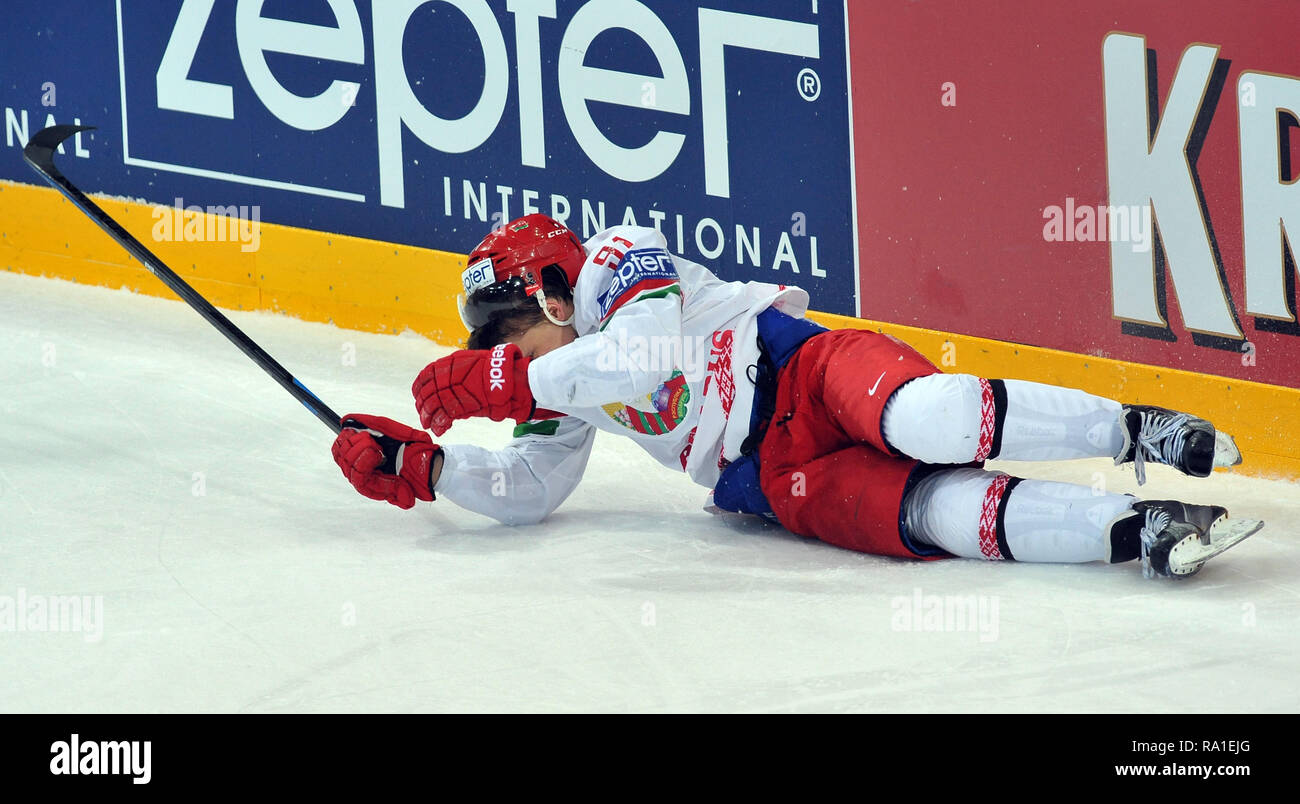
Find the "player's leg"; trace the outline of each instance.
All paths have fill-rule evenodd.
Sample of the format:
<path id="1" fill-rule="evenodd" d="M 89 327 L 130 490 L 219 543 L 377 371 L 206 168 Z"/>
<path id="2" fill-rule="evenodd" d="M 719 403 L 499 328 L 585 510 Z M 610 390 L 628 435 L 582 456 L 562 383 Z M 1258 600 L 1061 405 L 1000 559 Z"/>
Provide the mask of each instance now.
<path id="1" fill-rule="evenodd" d="M 1116 402 L 1073 389 L 1015 380 L 989 380 L 967 374 L 939 374 L 910 381 L 891 396 L 884 408 L 882 426 L 887 443 L 899 451 L 929 463 L 958 464 L 995 458 L 1014 460 L 1058 460 L 1094 457 L 1114 458 L 1125 444 L 1120 424 L 1122 406 Z"/>
<path id="2" fill-rule="evenodd" d="M 901 515 L 902 503 L 921 466 L 915 460 L 891 456 L 867 445 L 850 444 L 838 450 L 804 461 L 792 457 L 792 449 L 770 448 L 766 439 L 760 469 L 762 489 L 778 520 L 789 530 L 804 537 L 813 538 L 841 547 L 877 555 L 917 558 L 939 558 L 948 556 L 942 546 L 909 542 L 903 529 Z M 786 444 L 796 452 L 798 446 Z"/>
<path id="3" fill-rule="evenodd" d="M 1087 486 L 1022 479 L 979 469 L 926 466 L 907 458 L 892 457 L 865 445 L 853 445 L 795 466 L 777 459 L 763 465 L 763 489 L 779 521 L 792 532 L 849 549 L 879 555 L 932 559 L 948 556 L 990 560 L 1052 563 L 1127 562 L 1138 559 L 1146 577 L 1195 575 L 1207 559 L 1231 547 L 1257 530 L 1261 524 L 1225 519 L 1227 511 L 1219 506 L 1194 505 L 1173 501 L 1140 501 L 1132 496 L 1097 492 Z M 1234 526 L 1221 531 L 1214 527 L 1222 521 Z"/>
<path id="4" fill-rule="evenodd" d="M 880 414 L 877 408 L 874 434 L 861 426 L 867 417 L 845 417 L 845 410 L 853 408 L 847 391 L 830 387 L 848 375 L 831 366 L 842 355 L 855 356 L 863 366 L 862 348 L 853 349 L 844 335 L 830 333 L 810 340 L 784 369 L 778 386 L 774 415 L 760 446 L 760 486 L 778 520 L 792 532 L 854 550 L 890 556 L 939 557 L 946 555 L 1059 562 L 1132 559 L 1144 554 L 1156 557 L 1153 572 L 1180 572 L 1178 562 L 1169 563 L 1169 556 L 1207 556 L 1231 544 L 1188 547 L 1224 513 L 1223 509 L 1172 502 L 1138 503 L 1130 496 L 1094 493 L 1091 488 L 1039 481 L 1022 481 L 978 469 L 924 466 L 914 459 L 888 454 L 879 428 Z M 925 376 L 934 367 L 895 352 L 891 370 L 901 375 Z M 896 349 L 900 344 L 874 339 L 869 350 Z M 1184 575 L 1200 566 L 1193 560 L 1181 566 Z M 877 391 L 886 381 L 877 375 Z"/>
<path id="5" fill-rule="evenodd" d="M 919 462 L 887 453 L 878 432 L 875 445 L 867 445 L 836 423 L 836 414 L 827 407 L 824 383 L 830 359 L 847 343 L 860 342 L 851 331 L 842 330 L 817 335 L 806 342 L 783 369 L 778 384 L 773 415 L 759 446 L 760 486 L 778 520 L 791 532 L 846 548 L 875 554 L 914 557 L 944 557 L 943 549 L 931 546 L 908 547 L 900 531 L 901 503 Z M 883 397 L 908 378 L 937 371 L 923 357 L 900 361 L 893 353 L 895 378 L 880 378 L 873 393 Z M 874 338 L 893 346 L 889 339 L 874 334 Z M 867 396 L 872 396 L 869 380 Z"/>
<path id="6" fill-rule="evenodd" d="M 908 345 L 876 332 L 847 332 L 824 356 L 825 370 L 805 377 L 805 383 L 819 385 L 827 409 L 838 425 L 856 441 L 933 464 L 962 464 L 1000 457 L 1013 460 L 1054 460 L 1089 457 L 1116 457 L 1124 442 L 1120 426 L 1121 404 L 1076 390 L 1022 381 L 988 380 L 966 374 L 945 374 Z"/>
<path id="7" fill-rule="evenodd" d="M 1165 463 L 1193 476 L 1207 476 L 1213 466 L 1240 463 L 1240 456 L 1228 435 L 1216 433 L 1210 423 L 1183 413 L 1147 406 L 1127 406 L 1080 390 L 1018 380 L 990 380 L 967 374 L 943 374 L 906 344 L 874 332 L 842 331 L 819 336 L 804 346 L 834 346 L 814 352 L 820 371 L 806 371 L 802 380 L 811 393 L 821 393 L 836 424 L 857 441 L 928 463 L 959 464 L 998 458 L 1013 460 L 1057 460 L 1105 456 L 1119 463 L 1135 461 L 1140 483 L 1145 480 L 1145 461 Z"/>
<path id="8" fill-rule="evenodd" d="M 1067 563 L 1098 561 L 1118 563 L 1140 558 L 1146 576 L 1193 575 L 1205 561 L 1254 532 L 1260 523 L 1247 524 L 1240 530 L 1214 528 L 1228 514 L 1222 507 L 1185 504 L 1177 501 L 1140 501 L 1131 496 L 1099 492 L 1087 486 L 1016 478 L 975 468 L 936 468 L 909 489 L 903 503 L 904 533 L 912 543 L 936 546 L 956 556 L 994 560 Z"/>
<path id="9" fill-rule="evenodd" d="M 1135 462 L 1139 481 L 1144 481 L 1146 461 L 1168 464 L 1191 476 L 1207 477 L 1214 466 L 1240 464 L 1240 455 L 1230 436 L 1217 432 L 1209 422 L 1184 413 L 1151 406 L 1127 405 L 1074 389 L 1018 380 L 989 380 L 965 374 L 944 374 L 919 378 L 898 389 L 885 406 L 882 426 L 887 442 L 899 451 L 930 463 L 958 463 L 997 458 L 1013 460 L 1056 460 L 1091 457 L 1109 457 L 1117 464 Z"/>
<path id="10" fill-rule="evenodd" d="M 909 533 L 916 541 L 937 546 L 955 555 L 969 558 L 1068 563 L 1107 560 L 1128 560 L 1138 556 L 1137 549 L 1116 549 L 1106 540 L 1108 524 L 1130 509 L 1137 498 L 1127 495 L 1096 492 L 1093 488 L 1073 484 L 1021 479 L 1003 473 L 965 467 L 936 469 L 914 485 L 904 502 L 904 521 Z"/>

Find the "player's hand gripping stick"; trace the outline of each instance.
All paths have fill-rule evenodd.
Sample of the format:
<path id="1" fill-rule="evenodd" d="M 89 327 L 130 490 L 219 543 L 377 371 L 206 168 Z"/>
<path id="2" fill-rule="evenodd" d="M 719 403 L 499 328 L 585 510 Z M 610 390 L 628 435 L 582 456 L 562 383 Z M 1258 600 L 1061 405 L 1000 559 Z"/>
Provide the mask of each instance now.
<path id="1" fill-rule="evenodd" d="M 354 414 L 342 418 L 342 429 L 335 440 L 332 449 L 335 460 L 350 483 L 363 495 L 371 499 L 386 501 L 403 509 L 410 509 L 416 500 L 431 501 L 435 499 L 430 480 L 430 474 L 434 459 L 440 450 L 428 434 L 384 417 Z"/>

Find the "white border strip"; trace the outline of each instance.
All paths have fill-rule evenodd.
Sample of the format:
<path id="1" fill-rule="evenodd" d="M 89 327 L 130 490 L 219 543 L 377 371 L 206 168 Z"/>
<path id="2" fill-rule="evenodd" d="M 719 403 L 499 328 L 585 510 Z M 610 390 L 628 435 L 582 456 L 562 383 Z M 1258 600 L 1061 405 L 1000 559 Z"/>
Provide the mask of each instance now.
<path id="1" fill-rule="evenodd" d="M 121 0 L 117 0 L 116 7 L 119 77 L 121 108 L 122 138 L 124 158 L 128 156 L 129 151 L 127 123 L 125 77 L 122 11 Z"/>
<path id="2" fill-rule="evenodd" d="M 241 175 L 206 169 L 160 162 L 132 157 L 124 154 L 124 164 L 241 183 L 257 186 L 360 202 L 365 202 L 365 195 L 349 192 Z"/>
<path id="3" fill-rule="evenodd" d="M 844 1 L 844 24 L 849 142 L 851 198 L 853 243 L 854 289 L 855 317 L 862 318 L 862 287 L 860 275 L 859 222 L 857 198 L 857 174 L 856 167 L 852 83 L 852 63 L 850 49 L 851 35 L 849 25 L 849 0 Z"/>

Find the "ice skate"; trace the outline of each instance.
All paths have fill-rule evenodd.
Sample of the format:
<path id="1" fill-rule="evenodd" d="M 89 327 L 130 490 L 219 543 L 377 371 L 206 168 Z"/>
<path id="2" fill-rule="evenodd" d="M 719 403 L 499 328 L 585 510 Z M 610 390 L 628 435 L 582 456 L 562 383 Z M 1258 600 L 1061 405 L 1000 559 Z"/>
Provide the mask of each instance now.
<path id="1" fill-rule="evenodd" d="M 1115 460 L 1116 465 L 1133 461 L 1139 485 L 1146 483 L 1145 465 L 1147 461 L 1169 465 L 1190 476 L 1207 477 L 1214 467 L 1233 466 L 1241 463 L 1241 455 L 1231 436 L 1215 429 L 1210 422 L 1188 414 L 1153 406 L 1129 405 L 1123 407 L 1120 417 L 1123 445 Z"/>
<path id="2" fill-rule="evenodd" d="M 1140 556 L 1145 577 L 1186 578 L 1197 573 L 1207 560 L 1225 551 L 1261 529 L 1264 523 L 1258 520 L 1228 518 L 1226 508 L 1164 500 L 1160 501 L 1140 501 L 1110 523 L 1108 535 L 1111 554 L 1107 557 L 1113 564 Z"/>

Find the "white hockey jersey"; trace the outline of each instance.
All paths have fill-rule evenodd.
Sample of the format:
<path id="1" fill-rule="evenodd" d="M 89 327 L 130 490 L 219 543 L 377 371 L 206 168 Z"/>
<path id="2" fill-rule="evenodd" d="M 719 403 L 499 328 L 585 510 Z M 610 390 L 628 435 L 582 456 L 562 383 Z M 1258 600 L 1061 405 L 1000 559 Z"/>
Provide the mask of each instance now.
<path id="1" fill-rule="evenodd" d="M 581 479 L 597 429 L 632 438 L 663 465 L 687 473 L 699 484 L 712 489 L 727 461 L 735 459 L 749 431 L 754 391 L 753 372 L 759 356 L 756 316 L 770 306 L 794 317 L 803 317 L 810 299 L 803 289 L 759 282 L 723 282 L 699 264 L 669 254 L 665 237 L 654 228 L 619 226 L 602 231 L 583 244 L 588 256 L 574 289 L 574 325 L 578 337 L 571 343 L 533 360 L 528 369 L 529 384 L 539 409 L 538 418 L 516 427 L 514 440 L 501 451 L 466 445 L 443 445 L 444 465 L 434 492 L 461 506 L 510 524 L 541 521 L 569 495 Z"/>

